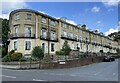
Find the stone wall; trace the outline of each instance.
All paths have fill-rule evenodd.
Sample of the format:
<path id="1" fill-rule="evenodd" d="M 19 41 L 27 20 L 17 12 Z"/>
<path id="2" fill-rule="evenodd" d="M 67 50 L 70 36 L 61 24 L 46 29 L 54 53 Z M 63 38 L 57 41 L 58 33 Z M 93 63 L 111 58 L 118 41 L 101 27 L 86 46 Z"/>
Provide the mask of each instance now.
<path id="1" fill-rule="evenodd" d="M 75 60 L 70 59 L 72 60 L 60 61 L 45 63 L 41 63 L 40 66 L 41 66 L 40 69 L 52 69 L 65 68 L 78 67 L 91 64 L 94 63 L 102 62 L 103 61 L 103 57 L 99 56 L 95 56 L 97 57 L 89 57 L 78 59 L 73 59 Z M 28 62 L 24 62 L 18 63 L 19 62 L 15 63 L 14 61 L 14 65 L 17 65 L 15 64 L 19 65 L 19 69 L 38 69 L 39 67 L 39 63 L 37 62 L 30 62 L 32 63 Z M 7 63 L 7 65 L 10 65 L 10 63 Z M 3 63 L 4 65 L 6 64 L 4 63 Z M 13 66 L 13 63 L 12 64 Z"/>

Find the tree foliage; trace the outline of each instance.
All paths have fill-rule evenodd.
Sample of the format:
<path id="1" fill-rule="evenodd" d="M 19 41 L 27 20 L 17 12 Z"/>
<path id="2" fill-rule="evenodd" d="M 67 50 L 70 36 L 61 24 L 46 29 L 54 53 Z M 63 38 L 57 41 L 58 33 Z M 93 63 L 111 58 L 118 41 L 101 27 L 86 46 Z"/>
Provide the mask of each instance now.
<path id="1" fill-rule="evenodd" d="M 2 42 L 4 45 L 4 47 L 7 42 L 8 38 L 8 33 L 10 29 L 9 28 L 9 21 L 7 19 L 3 19 L 2 22 Z"/>
<path id="2" fill-rule="evenodd" d="M 71 50 L 70 45 L 69 47 L 68 41 L 65 41 L 62 48 L 62 52 L 63 50 L 65 55 L 69 55 L 69 54 Z"/>
<path id="3" fill-rule="evenodd" d="M 120 49 L 118 47 L 116 50 L 119 55 L 120 53 Z"/>
<path id="4" fill-rule="evenodd" d="M 32 57 L 36 58 L 40 60 L 42 60 L 44 56 L 44 52 L 42 48 L 39 46 L 37 46 L 33 48 L 32 53 Z"/>

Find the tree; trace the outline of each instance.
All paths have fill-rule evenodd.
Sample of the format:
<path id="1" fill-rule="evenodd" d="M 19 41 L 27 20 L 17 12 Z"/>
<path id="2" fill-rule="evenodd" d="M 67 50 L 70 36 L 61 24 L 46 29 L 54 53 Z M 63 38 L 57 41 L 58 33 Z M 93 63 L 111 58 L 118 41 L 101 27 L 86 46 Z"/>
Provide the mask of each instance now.
<path id="1" fill-rule="evenodd" d="M 69 55 L 69 54 L 71 50 L 70 45 L 69 47 L 68 41 L 65 41 L 63 45 L 62 50 L 63 50 L 65 55 Z"/>
<path id="2" fill-rule="evenodd" d="M 8 33 L 10 29 L 9 28 L 9 21 L 7 19 L 3 19 L 2 22 L 2 42 L 5 48 L 6 46 L 6 45 L 8 38 Z"/>
<path id="3" fill-rule="evenodd" d="M 33 57 L 39 60 L 39 67 L 40 69 L 40 65 L 42 58 L 43 60 L 44 54 L 44 52 L 42 48 L 40 47 L 42 46 L 37 46 L 33 48 L 32 53 L 32 57 Z"/>
<path id="4" fill-rule="evenodd" d="M 116 50 L 119 55 L 120 53 L 120 49 L 118 47 Z"/>
<path id="5" fill-rule="evenodd" d="M 5 53 L 1 55 L 4 56 L 7 54 L 8 50 L 8 38 L 9 26 L 9 21 L 7 19 L 3 19 L 1 20 L 2 24 L 2 33 L 0 39 L 2 36 L 2 40 L 3 48 L 1 49 L 4 49 Z"/>

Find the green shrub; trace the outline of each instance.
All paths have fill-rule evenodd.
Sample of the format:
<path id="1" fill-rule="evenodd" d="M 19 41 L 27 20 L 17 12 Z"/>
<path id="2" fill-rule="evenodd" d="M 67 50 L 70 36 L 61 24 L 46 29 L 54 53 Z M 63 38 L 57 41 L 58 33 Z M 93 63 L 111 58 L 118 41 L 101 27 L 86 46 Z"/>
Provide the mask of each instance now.
<path id="1" fill-rule="evenodd" d="M 11 56 L 14 52 L 15 54 L 15 50 L 12 50 L 7 54 Z"/>
<path id="2" fill-rule="evenodd" d="M 18 52 L 14 53 L 11 55 L 11 60 L 14 61 L 19 61 L 22 57 L 22 53 Z"/>
<path id="3" fill-rule="evenodd" d="M 37 46 L 33 48 L 32 53 L 32 57 L 36 58 L 40 60 L 42 60 L 44 56 L 44 52 L 42 48 L 40 47 L 42 46 Z"/>
<path id="4" fill-rule="evenodd" d="M 64 55 L 64 51 L 56 51 L 56 55 Z"/>
<path id="5" fill-rule="evenodd" d="M 11 57 L 8 55 L 7 55 L 2 58 L 2 62 L 6 62 L 11 61 Z"/>

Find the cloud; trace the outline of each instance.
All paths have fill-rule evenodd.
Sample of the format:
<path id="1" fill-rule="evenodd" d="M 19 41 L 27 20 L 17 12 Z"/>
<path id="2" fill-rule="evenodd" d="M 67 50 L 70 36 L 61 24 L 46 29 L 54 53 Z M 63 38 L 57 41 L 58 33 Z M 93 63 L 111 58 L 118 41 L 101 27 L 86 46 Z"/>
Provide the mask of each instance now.
<path id="1" fill-rule="evenodd" d="M 101 21 L 97 21 L 97 24 L 101 24 Z"/>
<path id="2" fill-rule="evenodd" d="M 66 19 L 66 22 L 71 23 L 69 24 L 77 25 L 77 23 L 75 21 Z M 61 17 L 60 17 L 52 16 L 57 19 L 61 19 Z"/>
<path id="3" fill-rule="evenodd" d="M 78 24 L 74 21 L 72 20 L 67 20 L 65 21 L 71 24 L 76 25 Z"/>
<path id="4" fill-rule="evenodd" d="M 93 12 L 99 12 L 100 11 L 100 7 L 98 7 L 94 6 L 91 10 Z"/>
<path id="5" fill-rule="evenodd" d="M 7 14 L 0 14 L 0 18 L 7 19 L 9 19 L 9 13 Z"/>
<path id="6" fill-rule="evenodd" d="M 48 16 L 48 13 L 41 11 L 37 11 L 44 14 L 47 14 Z"/>
<path id="7" fill-rule="evenodd" d="M 120 0 L 102 0 L 102 1 L 104 5 L 109 7 L 112 6 L 117 6 L 119 1 L 120 1 Z"/>
<path id="8" fill-rule="evenodd" d="M 19 0 L 21 1 L 17 0 L 13 0 L 7 1 L 9 0 L 6 0 L 2 1 L 2 13 L 0 14 L 0 18 L 9 19 L 9 16 L 10 12 L 16 9 L 20 9 L 28 7 L 28 6 L 25 2 L 25 0 Z"/>
<path id="9" fill-rule="evenodd" d="M 21 1 L 17 0 L 12 0 L 8 2 L 2 2 L 2 13 L 8 13 L 16 9 L 20 9 L 28 7 L 28 6 L 25 2 L 25 0 L 19 0 Z"/>
<path id="10" fill-rule="evenodd" d="M 30 7 L 26 4 L 25 0 L 6 0 L 2 1 L 2 10 L 0 14 L 0 18 L 3 18 L 6 19 L 4 18 L 8 19 L 9 17 L 10 12 L 17 9 L 29 8 Z"/>
<path id="11" fill-rule="evenodd" d="M 117 32 L 118 32 L 118 28 L 114 29 L 115 28 L 110 28 L 106 33 L 105 31 L 105 36 L 107 36 L 112 33 Z"/>

